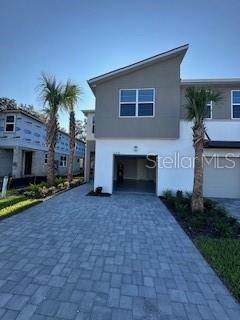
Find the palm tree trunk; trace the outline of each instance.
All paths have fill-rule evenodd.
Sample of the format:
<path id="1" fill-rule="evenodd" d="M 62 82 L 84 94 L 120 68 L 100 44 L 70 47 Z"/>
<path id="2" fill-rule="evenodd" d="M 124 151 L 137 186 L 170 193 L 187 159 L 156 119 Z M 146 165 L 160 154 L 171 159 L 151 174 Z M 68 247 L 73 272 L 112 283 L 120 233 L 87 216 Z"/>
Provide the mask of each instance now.
<path id="1" fill-rule="evenodd" d="M 73 163 L 75 147 L 75 116 L 74 111 L 71 111 L 69 117 L 69 133 L 70 137 L 69 146 L 69 150 L 68 169 L 68 184 L 70 184 L 73 178 Z"/>
<path id="2" fill-rule="evenodd" d="M 53 186 L 55 183 L 55 168 L 54 164 L 55 156 L 55 149 L 57 134 L 57 120 L 54 115 L 51 115 L 49 120 L 47 124 L 47 143 L 48 147 L 47 174 L 47 182 L 49 186 Z"/>
<path id="3" fill-rule="evenodd" d="M 203 154 L 204 132 L 204 125 L 202 124 L 200 125 L 194 125 L 193 130 L 193 139 L 195 152 L 194 167 L 194 178 L 193 189 L 192 200 L 191 205 L 192 211 L 201 211 L 201 213 L 204 209 L 203 196 Z"/>
<path id="4" fill-rule="evenodd" d="M 54 160 L 55 150 L 54 146 L 50 145 L 48 149 L 47 172 L 47 182 L 49 186 L 53 186 L 55 183 L 55 175 Z"/>

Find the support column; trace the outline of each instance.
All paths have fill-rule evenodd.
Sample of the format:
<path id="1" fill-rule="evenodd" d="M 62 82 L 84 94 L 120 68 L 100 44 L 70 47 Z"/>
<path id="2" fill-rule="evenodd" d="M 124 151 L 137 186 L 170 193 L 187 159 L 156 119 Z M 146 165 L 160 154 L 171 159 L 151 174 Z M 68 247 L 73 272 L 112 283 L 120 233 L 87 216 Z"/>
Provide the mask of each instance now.
<path id="1" fill-rule="evenodd" d="M 15 178 L 20 178 L 22 175 L 23 174 L 22 170 L 23 166 L 23 150 L 18 147 L 17 147 L 13 149 L 13 155 L 12 172 L 12 176 Z"/>

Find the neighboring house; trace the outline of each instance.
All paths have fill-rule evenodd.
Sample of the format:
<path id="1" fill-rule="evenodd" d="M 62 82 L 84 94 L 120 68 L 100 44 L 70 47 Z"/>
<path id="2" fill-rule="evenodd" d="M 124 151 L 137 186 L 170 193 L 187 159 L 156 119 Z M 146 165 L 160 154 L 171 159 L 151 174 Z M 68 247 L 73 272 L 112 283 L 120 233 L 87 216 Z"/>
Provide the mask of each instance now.
<path id="1" fill-rule="evenodd" d="M 209 87 L 221 92 L 223 100 L 216 105 L 209 102 L 208 106 L 209 110 L 206 125 L 208 135 L 211 140 L 207 140 L 204 151 L 206 158 L 204 170 L 204 195 L 214 197 L 225 197 L 236 198 L 240 196 L 240 79 L 180 80 L 180 66 L 189 46 L 186 45 L 91 79 L 88 82 L 96 98 L 95 117 L 95 137 L 96 149 L 94 183 L 94 187 L 102 186 L 104 192 L 112 193 L 115 188 L 130 190 L 132 185 L 138 190 L 151 190 L 160 196 L 165 189 L 175 190 L 192 191 L 194 171 L 192 165 L 194 154 L 192 138 L 192 123 L 185 121 L 185 89 L 190 86 Z M 153 161 L 157 161 L 157 167 L 150 169 Z M 148 154 L 152 154 L 150 158 L 146 159 Z M 234 168 L 226 168 L 230 165 Z"/>
<path id="2" fill-rule="evenodd" d="M 82 110 L 83 113 L 86 118 L 87 122 L 86 129 L 86 134 L 85 155 L 85 163 L 84 176 L 86 181 L 88 181 L 92 180 L 94 176 L 95 156 L 95 137 L 94 133 L 95 129 L 95 110 L 91 109 L 87 109 L 89 110 Z"/>
<path id="3" fill-rule="evenodd" d="M 46 125 L 36 117 L 25 111 L 17 109 L 18 110 L 8 110 L 0 112 L 0 176 L 8 175 L 17 178 L 28 176 L 47 176 L 47 158 L 46 135 Z M 55 160 L 56 174 L 63 176 L 67 174 L 67 165 L 69 150 L 69 138 L 68 134 L 62 131 L 59 131 L 56 147 L 56 151 Z M 80 167 L 83 162 L 85 147 L 85 143 L 77 139 L 74 160 L 74 174 L 80 174 Z"/>

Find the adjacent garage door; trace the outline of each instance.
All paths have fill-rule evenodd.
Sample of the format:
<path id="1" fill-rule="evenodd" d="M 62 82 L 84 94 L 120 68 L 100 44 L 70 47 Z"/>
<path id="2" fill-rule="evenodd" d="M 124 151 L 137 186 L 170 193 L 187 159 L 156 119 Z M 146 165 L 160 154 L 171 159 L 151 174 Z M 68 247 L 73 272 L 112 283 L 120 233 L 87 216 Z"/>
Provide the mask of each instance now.
<path id="1" fill-rule="evenodd" d="M 204 165 L 204 184 L 203 188 L 204 196 L 209 197 L 237 198 L 240 198 L 240 158 L 230 158 L 234 161 L 235 165 L 233 168 L 228 168 L 233 164 L 228 160 L 224 158 L 219 158 L 211 161 L 211 158 L 206 158 Z"/>

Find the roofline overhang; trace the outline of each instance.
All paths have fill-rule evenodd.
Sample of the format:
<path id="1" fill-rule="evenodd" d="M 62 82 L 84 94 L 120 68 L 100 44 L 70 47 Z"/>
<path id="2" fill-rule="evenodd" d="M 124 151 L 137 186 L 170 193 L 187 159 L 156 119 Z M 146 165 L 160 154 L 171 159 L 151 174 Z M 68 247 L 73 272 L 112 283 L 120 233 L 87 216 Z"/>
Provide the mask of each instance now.
<path id="1" fill-rule="evenodd" d="M 86 110 L 81 110 L 81 111 L 85 116 L 89 113 L 95 113 L 95 109 L 84 109 Z"/>
<path id="2" fill-rule="evenodd" d="M 159 61 L 167 59 L 169 57 L 177 55 L 181 53 L 184 55 L 188 49 L 189 46 L 190 45 L 186 44 L 184 45 L 176 48 L 151 57 L 140 61 L 121 68 L 119 68 L 109 72 L 90 79 L 87 81 L 90 87 L 93 91 L 99 81 L 104 81 L 111 78 L 130 71 L 143 67 L 147 65 L 150 65 Z"/>
<path id="3" fill-rule="evenodd" d="M 224 78 L 220 79 L 189 79 L 181 80 L 181 84 L 182 86 L 191 85 L 206 85 L 223 84 L 221 85 L 230 84 L 240 84 L 240 78 Z"/>

